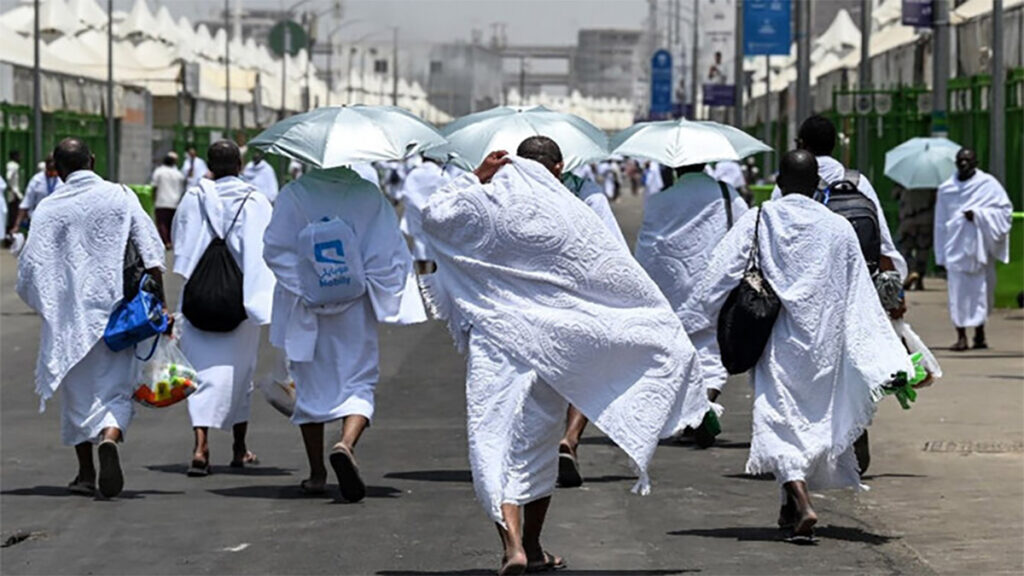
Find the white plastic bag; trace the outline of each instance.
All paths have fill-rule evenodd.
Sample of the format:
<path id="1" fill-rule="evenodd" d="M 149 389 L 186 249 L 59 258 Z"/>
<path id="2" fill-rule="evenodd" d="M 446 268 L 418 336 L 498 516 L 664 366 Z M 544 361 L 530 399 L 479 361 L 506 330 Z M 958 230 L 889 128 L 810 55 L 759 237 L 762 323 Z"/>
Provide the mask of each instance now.
<path id="1" fill-rule="evenodd" d="M 259 387 L 268 403 L 279 412 L 289 418 L 293 415 L 296 399 L 294 382 L 288 370 L 287 360 L 283 351 L 278 350 L 271 373 L 264 376 L 259 382 Z"/>
<path id="2" fill-rule="evenodd" d="M 160 335 L 153 355 L 146 361 L 140 362 L 135 390 L 133 394 L 133 399 L 143 405 L 154 408 L 161 408 L 173 405 L 184 400 L 198 388 L 197 374 L 178 346 L 178 340 L 172 336 Z M 139 348 L 144 348 L 144 344 Z"/>

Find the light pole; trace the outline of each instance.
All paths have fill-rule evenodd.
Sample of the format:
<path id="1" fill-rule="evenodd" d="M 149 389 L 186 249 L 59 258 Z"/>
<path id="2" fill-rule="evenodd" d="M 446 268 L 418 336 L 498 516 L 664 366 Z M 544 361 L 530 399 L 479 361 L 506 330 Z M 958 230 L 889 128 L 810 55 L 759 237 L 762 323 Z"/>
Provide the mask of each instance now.
<path id="1" fill-rule="evenodd" d="M 225 40 L 225 104 L 226 120 L 225 124 L 226 130 L 225 138 L 231 139 L 231 97 L 230 92 L 231 88 L 230 77 L 230 39 L 231 35 L 230 26 L 230 19 L 229 0 L 224 0 L 224 18 Z"/>
<path id="2" fill-rule="evenodd" d="M 743 13 L 742 0 L 736 0 L 735 35 L 734 81 L 735 85 L 734 90 L 734 125 L 738 128 L 742 130 L 743 126 L 743 98 L 745 79 L 743 67 L 744 60 L 743 41 Z"/>
<path id="3" fill-rule="evenodd" d="M 33 102 L 34 158 L 35 164 L 42 160 L 43 154 L 42 115 L 41 108 L 41 89 L 40 40 L 40 0 L 34 0 L 34 58 L 33 81 Z M 112 117 L 109 111 L 111 101 L 108 95 L 108 118 Z"/>
<path id="4" fill-rule="evenodd" d="M 992 25 L 992 80 L 991 84 L 992 98 L 992 104 L 989 121 L 990 129 L 990 146 L 989 171 L 999 182 L 1005 182 L 1005 143 L 1004 131 L 1006 87 L 1005 89 L 1003 13 L 1003 0 L 993 0 Z"/>
<path id="5" fill-rule="evenodd" d="M 811 21 L 811 10 L 812 2 L 808 0 L 798 0 L 793 4 L 797 11 L 796 19 L 797 25 L 797 53 L 798 59 L 797 66 L 798 72 L 796 110 L 796 119 L 798 124 L 811 115 L 810 80 Z"/>
<path id="6" fill-rule="evenodd" d="M 286 24 L 284 28 L 283 37 L 283 45 L 281 58 L 282 62 L 281 97 L 280 116 L 282 120 L 285 117 L 287 109 L 286 103 L 287 85 L 287 58 L 289 54 L 291 45 L 291 28 Z M 293 4 L 285 10 L 286 18 L 285 22 L 290 22 L 292 11 L 311 0 L 300 0 Z"/>
<path id="7" fill-rule="evenodd" d="M 947 103 L 948 99 L 947 88 L 950 67 L 949 58 L 950 37 L 949 28 L 949 0 L 933 0 L 934 27 L 933 32 L 933 82 L 931 130 L 933 136 L 946 136 L 948 132 L 947 119 Z"/>
<path id="8" fill-rule="evenodd" d="M 334 75 L 332 67 L 333 54 L 334 52 L 333 37 L 344 28 L 364 21 L 360 19 L 353 19 L 340 24 L 330 31 L 327 37 L 327 41 L 328 49 L 326 70 L 328 87 L 327 100 L 326 105 L 331 106 L 331 94 L 334 88 Z M 351 68 L 351 54 L 349 60 L 349 75 Z"/>
<path id="9" fill-rule="evenodd" d="M 859 91 L 858 100 L 869 97 L 867 93 L 871 86 L 870 45 L 872 19 L 871 14 L 872 0 L 861 0 L 861 37 L 860 58 L 858 74 L 858 81 Z M 857 164 L 860 171 L 865 174 L 869 166 L 868 151 L 868 130 L 869 124 L 866 114 L 858 112 L 858 116 L 856 125 L 857 147 Z"/>
<path id="10" fill-rule="evenodd" d="M 116 180 L 117 172 L 116 152 L 117 154 L 114 116 L 113 111 L 113 88 L 114 84 L 113 75 L 113 25 L 112 8 L 113 0 L 108 0 L 107 5 L 107 46 L 108 50 L 107 61 L 107 99 L 110 104 L 107 116 L 107 146 L 108 168 L 108 178 L 112 181 Z"/>

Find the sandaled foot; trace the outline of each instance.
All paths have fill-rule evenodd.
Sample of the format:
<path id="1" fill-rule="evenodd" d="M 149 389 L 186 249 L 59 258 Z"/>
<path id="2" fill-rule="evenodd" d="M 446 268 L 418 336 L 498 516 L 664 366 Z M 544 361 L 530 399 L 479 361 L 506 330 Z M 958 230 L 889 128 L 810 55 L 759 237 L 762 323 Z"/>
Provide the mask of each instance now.
<path id="1" fill-rule="evenodd" d="M 310 478 L 302 480 L 300 484 L 300 488 L 304 495 L 317 496 L 326 494 L 326 480 L 315 480 Z"/>
<path id="2" fill-rule="evenodd" d="M 94 496 L 96 492 L 96 487 L 95 483 L 81 480 L 80 476 L 76 476 L 68 485 L 68 489 L 70 493 L 77 495 L 90 496 Z"/>
<path id="3" fill-rule="evenodd" d="M 519 552 L 508 557 L 503 558 L 501 566 L 497 573 L 500 576 L 505 576 L 520 575 L 526 573 L 528 562 L 525 552 Z"/>
<path id="4" fill-rule="evenodd" d="M 559 447 L 559 457 L 557 485 L 563 488 L 574 488 L 583 485 L 583 479 L 580 473 L 577 459 L 575 453 L 569 445 L 562 443 Z"/>
<path id="5" fill-rule="evenodd" d="M 187 477 L 205 477 L 210 475 L 212 471 L 211 465 L 209 464 L 208 457 L 204 459 L 194 457 L 191 462 L 189 467 L 186 472 Z"/>
<path id="6" fill-rule="evenodd" d="M 533 573 L 554 571 L 563 569 L 567 566 L 563 558 L 556 556 L 544 551 L 542 557 L 528 562 L 525 571 L 527 573 Z"/>
<path id="7" fill-rule="evenodd" d="M 980 340 L 975 340 L 972 348 L 975 350 L 982 350 L 990 348 L 987 344 L 987 342 L 983 340 L 979 341 Z"/>
<path id="8" fill-rule="evenodd" d="M 791 529 L 797 524 L 797 513 L 795 504 L 791 502 L 788 502 L 780 507 L 779 516 L 777 522 L 779 528 L 784 530 Z"/>
<path id="9" fill-rule="evenodd" d="M 948 349 L 951 351 L 958 352 L 962 352 L 968 350 L 968 345 L 966 341 L 958 341 Z"/>
<path id="10" fill-rule="evenodd" d="M 253 452 L 246 450 L 241 456 L 236 454 L 234 458 L 230 463 L 230 467 L 235 468 L 242 468 L 248 465 L 255 465 L 259 464 L 259 459 Z"/>
<path id="11" fill-rule="evenodd" d="M 98 485 L 99 493 L 105 498 L 114 498 L 123 490 L 124 478 L 119 459 L 117 444 L 111 440 L 104 440 L 98 445 L 99 475 Z"/>
<path id="12" fill-rule="evenodd" d="M 816 514 L 812 509 L 808 509 L 798 518 L 793 530 L 793 537 L 809 537 L 813 538 L 814 533 L 813 529 L 818 520 Z"/>
<path id="13" fill-rule="evenodd" d="M 331 466 L 337 477 L 342 498 L 349 502 L 359 502 L 365 497 L 366 491 L 365 485 L 360 476 L 358 467 L 350 450 L 340 443 L 335 445 L 331 452 L 329 459 Z"/>

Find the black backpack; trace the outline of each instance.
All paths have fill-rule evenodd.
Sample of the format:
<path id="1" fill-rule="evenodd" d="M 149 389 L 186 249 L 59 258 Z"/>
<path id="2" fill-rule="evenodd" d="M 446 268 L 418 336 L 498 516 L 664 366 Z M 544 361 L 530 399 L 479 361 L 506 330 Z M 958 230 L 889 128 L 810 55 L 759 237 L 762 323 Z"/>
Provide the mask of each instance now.
<path id="1" fill-rule="evenodd" d="M 853 227 L 859 242 L 864 259 L 872 276 L 878 271 L 881 257 L 881 230 L 875 203 L 858 189 L 860 174 L 855 170 L 846 170 L 843 180 L 827 184 L 822 181 L 819 186 L 816 198 L 831 210 L 847 219 Z"/>
<path id="2" fill-rule="evenodd" d="M 223 238 L 217 237 L 214 232 L 213 239 L 204 252 L 184 288 L 182 300 L 182 314 L 195 327 L 203 331 L 224 333 L 233 331 L 247 316 L 244 306 L 243 283 L 243 275 L 225 240 L 230 234 L 246 202 L 252 194 L 251 190 L 243 200 Z M 201 210 L 213 232 L 213 228 L 200 201 Z"/>

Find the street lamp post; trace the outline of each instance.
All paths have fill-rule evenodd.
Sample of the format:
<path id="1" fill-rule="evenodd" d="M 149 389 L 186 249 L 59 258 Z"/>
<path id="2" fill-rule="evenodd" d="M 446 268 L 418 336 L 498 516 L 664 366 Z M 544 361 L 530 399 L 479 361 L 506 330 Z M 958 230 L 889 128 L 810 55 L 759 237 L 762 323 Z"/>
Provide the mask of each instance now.
<path id="1" fill-rule="evenodd" d="M 34 5 L 34 58 L 33 81 L 33 101 L 34 111 L 33 115 L 34 145 L 34 160 L 37 164 L 43 157 L 43 146 L 41 100 L 40 28 L 40 0 L 35 0 Z M 108 109 L 110 104 L 108 99 Z"/>
<path id="2" fill-rule="evenodd" d="M 1005 87 L 1004 54 L 1003 7 L 1003 0 L 993 0 L 992 27 L 992 80 L 991 84 L 992 102 L 990 117 L 990 154 L 989 171 L 999 182 L 1005 182 L 1005 140 L 1004 133 L 1006 88 Z"/>
<path id="3" fill-rule="evenodd" d="M 116 157 L 117 153 L 114 116 L 113 111 L 113 89 L 114 85 L 113 74 L 113 25 L 112 8 L 113 0 L 107 0 L 107 46 L 108 50 L 107 61 L 107 98 L 109 105 L 107 117 L 107 136 L 108 177 L 112 182 L 117 176 L 117 166 Z"/>
<path id="4" fill-rule="evenodd" d="M 231 89 L 230 76 L 230 37 L 231 33 L 230 28 L 230 12 L 228 4 L 229 0 L 224 0 L 225 53 L 225 104 L 226 120 L 225 124 L 226 132 L 225 137 L 231 140 L 231 97 L 230 93 Z"/>

